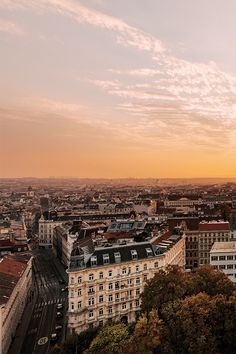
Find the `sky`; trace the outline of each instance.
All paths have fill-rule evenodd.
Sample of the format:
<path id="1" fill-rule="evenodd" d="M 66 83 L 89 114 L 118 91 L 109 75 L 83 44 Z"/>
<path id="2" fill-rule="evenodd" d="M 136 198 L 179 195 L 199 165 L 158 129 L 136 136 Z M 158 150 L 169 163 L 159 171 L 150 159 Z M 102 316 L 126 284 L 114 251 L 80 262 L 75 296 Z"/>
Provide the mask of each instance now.
<path id="1" fill-rule="evenodd" d="M 235 21 L 236 0 L 75 0 L 0 0 L 0 177 L 74 177 L 109 178 L 132 177 L 140 178 L 236 177 L 236 25 Z"/>

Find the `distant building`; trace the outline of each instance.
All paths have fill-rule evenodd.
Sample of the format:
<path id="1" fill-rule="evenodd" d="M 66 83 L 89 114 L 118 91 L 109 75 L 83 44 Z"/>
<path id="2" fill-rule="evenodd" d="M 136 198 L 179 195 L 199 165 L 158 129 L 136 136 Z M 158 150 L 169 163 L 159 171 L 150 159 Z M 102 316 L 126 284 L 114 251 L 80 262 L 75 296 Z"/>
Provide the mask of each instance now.
<path id="1" fill-rule="evenodd" d="M 39 220 L 39 228 L 38 232 L 39 236 L 39 247 L 48 248 L 52 248 L 53 244 L 53 231 L 55 227 L 60 225 L 63 223 L 61 222 L 50 220 L 46 220 L 42 215 L 41 218 Z"/>
<path id="2" fill-rule="evenodd" d="M 6 354 L 8 350 L 25 307 L 32 284 L 32 258 L 30 254 L 15 254 L 5 256 L 0 262 L 0 354 Z"/>
<path id="3" fill-rule="evenodd" d="M 45 212 L 49 212 L 49 208 L 50 206 L 49 201 L 49 197 L 45 196 L 44 196 L 40 198 L 40 204 L 41 212 L 42 216 Z"/>
<path id="4" fill-rule="evenodd" d="M 232 282 L 236 283 L 236 241 L 231 241 L 229 242 L 215 242 L 211 249 L 210 254 L 210 264 L 216 269 L 223 271 L 229 278 Z"/>
<path id="5" fill-rule="evenodd" d="M 213 222 L 201 222 L 199 225 L 199 265 L 205 264 L 209 264 L 210 262 L 210 251 L 212 247 L 215 242 L 226 242 L 230 241 L 230 227 L 229 222 L 222 222 L 224 221 L 217 222 L 211 221 Z"/>
<path id="6" fill-rule="evenodd" d="M 102 325 L 107 321 L 119 321 L 132 322 L 136 319 L 136 315 L 140 310 L 140 296 L 148 279 L 152 278 L 158 270 L 169 265 L 178 265 L 183 267 L 185 264 L 185 237 L 176 235 L 160 243 L 153 244 L 149 242 L 131 243 L 124 245 L 115 245 L 111 247 L 102 247 L 98 248 L 91 254 L 86 254 L 79 247 L 73 250 L 71 258 L 70 266 L 68 270 L 69 280 L 69 291 L 68 300 L 69 304 L 68 313 L 68 327 L 70 332 L 80 332 L 90 327 Z"/>

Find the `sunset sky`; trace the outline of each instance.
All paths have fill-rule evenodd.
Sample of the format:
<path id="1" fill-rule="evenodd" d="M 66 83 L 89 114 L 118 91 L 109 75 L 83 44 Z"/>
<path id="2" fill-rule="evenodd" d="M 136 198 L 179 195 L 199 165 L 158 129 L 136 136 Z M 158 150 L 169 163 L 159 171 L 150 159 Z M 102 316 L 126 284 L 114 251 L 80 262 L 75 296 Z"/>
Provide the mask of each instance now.
<path id="1" fill-rule="evenodd" d="M 236 177 L 236 19 L 236 0 L 44 0 L 0 0 L 0 177 L 49 176 L 98 177 Z"/>

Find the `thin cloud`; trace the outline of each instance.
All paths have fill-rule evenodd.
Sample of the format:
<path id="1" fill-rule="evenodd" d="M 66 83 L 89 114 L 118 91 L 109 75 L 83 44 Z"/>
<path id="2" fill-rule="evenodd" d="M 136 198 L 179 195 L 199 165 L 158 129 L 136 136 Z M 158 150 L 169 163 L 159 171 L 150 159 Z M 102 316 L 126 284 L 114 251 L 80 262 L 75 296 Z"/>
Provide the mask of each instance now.
<path id="1" fill-rule="evenodd" d="M 9 34 L 13 35 L 17 35 L 20 36 L 24 34 L 24 30 L 16 23 L 8 21 L 1 19 L 0 20 L 0 32 Z"/>
<path id="2" fill-rule="evenodd" d="M 106 30 L 113 31 L 116 36 L 116 41 L 124 46 L 128 46 L 137 48 L 141 50 L 151 52 L 156 55 L 165 51 L 165 49 L 161 41 L 148 33 L 129 25 L 120 19 L 107 15 L 93 9 L 88 8 L 73 0 L 42 0 L 38 1 L 30 0 L 3 0 L 0 7 L 11 9 L 33 9 L 36 11 L 51 11 L 60 15 L 67 16 L 80 23 L 86 23 Z"/>
<path id="3" fill-rule="evenodd" d="M 204 63 L 195 63 L 173 56 L 165 47 L 161 41 L 150 34 L 127 24 L 122 20 L 84 6 L 77 1 L 71 0 L 2 0 L 0 6 L 7 7 L 11 9 L 31 9 L 42 12 L 49 12 L 70 18 L 78 23 L 85 23 L 107 31 L 115 36 L 117 43 L 123 46 L 135 48 L 150 53 L 153 67 L 135 68 L 131 70 L 110 69 L 109 73 L 113 77 L 108 80 L 88 80 L 93 84 L 118 99 L 117 108 L 127 112 L 127 118 L 128 124 L 126 128 L 132 130 L 131 135 L 127 131 L 123 135 L 155 143 L 155 135 L 159 141 L 163 138 L 166 142 L 178 140 L 186 144 L 207 145 L 207 142 L 216 148 L 230 143 L 235 130 L 236 108 L 236 79 L 223 71 L 214 62 Z M 124 132 L 121 127 L 116 126 L 117 131 Z M 131 83 L 126 82 L 130 77 Z M 136 84 L 132 83 L 136 78 Z M 135 123 L 131 117 L 135 118 Z"/>

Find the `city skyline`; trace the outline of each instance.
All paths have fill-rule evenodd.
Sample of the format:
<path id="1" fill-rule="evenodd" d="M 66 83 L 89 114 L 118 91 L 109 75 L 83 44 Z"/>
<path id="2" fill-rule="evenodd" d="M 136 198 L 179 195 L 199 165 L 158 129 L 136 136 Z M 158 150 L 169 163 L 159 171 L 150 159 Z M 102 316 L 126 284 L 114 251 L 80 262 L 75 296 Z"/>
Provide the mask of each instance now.
<path id="1" fill-rule="evenodd" d="M 236 77 L 234 39 L 236 33 L 234 19 L 236 4 L 231 0 L 225 4 L 223 0 L 195 1 L 128 1 L 88 0 L 84 1 L 68 0 L 2 0 L 0 4 L 0 49 L 1 53 L 0 110 L 0 156 L 1 170 L 0 177 L 37 177 L 62 176 L 100 178 L 163 178 L 236 177 L 235 159 Z"/>

